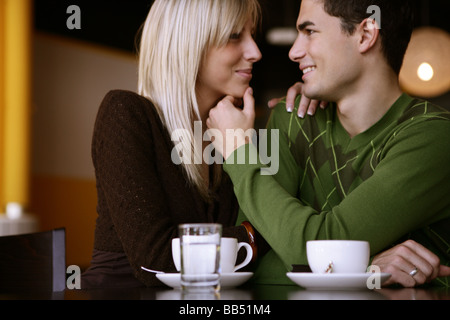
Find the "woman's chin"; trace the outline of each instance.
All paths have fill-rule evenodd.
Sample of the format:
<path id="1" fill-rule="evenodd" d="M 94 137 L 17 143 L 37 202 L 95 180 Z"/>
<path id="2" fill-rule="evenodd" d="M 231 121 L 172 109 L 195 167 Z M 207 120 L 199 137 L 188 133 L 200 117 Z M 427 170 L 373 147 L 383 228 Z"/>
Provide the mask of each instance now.
<path id="1" fill-rule="evenodd" d="M 248 88 L 248 86 L 246 87 L 241 90 L 236 90 L 233 94 L 229 94 L 232 96 L 237 99 L 243 99 L 244 96 L 246 91 Z"/>

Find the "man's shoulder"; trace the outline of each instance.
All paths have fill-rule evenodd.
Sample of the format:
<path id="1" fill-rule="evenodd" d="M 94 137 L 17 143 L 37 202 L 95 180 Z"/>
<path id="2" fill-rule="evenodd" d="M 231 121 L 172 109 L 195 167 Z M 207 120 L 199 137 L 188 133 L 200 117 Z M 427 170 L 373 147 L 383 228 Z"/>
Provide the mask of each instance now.
<path id="1" fill-rule="evenodd" d="M 420 146 L 427 149 L 427 152 L 439 153 L 450 161 L 450 154 L 448 151 L 450 147 L 450 140 L 446 138 L 450 136 L 450 112 L 443 108 L 426 100 L 416 99 L 411 99 L 411 101 L 405 109 L 402 115 L 398 118 L 395 126 L 391 132 L 393 137 L 398 138 L 391 141 L 401 141 L 406 142 L 410 145 L 415 147 Z"/>
<path id="2" fill-rule="evenodd" d="M 442 120 L 446 121 L 450 121 L 450 111 L 438 105 L 428 101 L 416 98 L 413 98 L 403 113 L 399 120 L 399 124 L 400 123 L 410 120 L 423 121 Z"/>

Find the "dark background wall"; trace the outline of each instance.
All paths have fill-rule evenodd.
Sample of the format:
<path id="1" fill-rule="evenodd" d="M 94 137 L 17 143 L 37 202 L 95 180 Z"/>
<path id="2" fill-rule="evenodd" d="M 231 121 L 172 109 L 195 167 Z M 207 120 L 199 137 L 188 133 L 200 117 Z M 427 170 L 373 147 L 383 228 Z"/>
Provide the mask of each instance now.
<path id="1" fill-rule="evenodd" d="M 152 0 L 57 0 L 35 0 L 35 24 L 36 30 L 52 33 L 112 47 L 130 52 L 136 53 L 136 45 L 140 28 L 144 21 L 151 6 Z M 283 95 L 288 87 L 300 79 L 300 74 L 296 65 L 288 59 L 289 46 L 276 46 L 268 44 L 265 37 L 268 30 L 275 27 L 294 27 L 296 22 L 301 0 L 260 0 L 263 10 L 263 29 L 257 40 L 264 57 L 255 67 L 255 75 L 252 85 L 255 90 L 255 94 L 258 110 L 259 125 L 263 125 L 268 112 L 265 104 L 269 98 L 276 97 Z M 450 32 L 450 0 L 410 0 L 414 3 L 416 14 L 416 26 L 427 25 L 439 27 Z M 66 20 L 71 15 L 66 13 L 67 7 L 74 4 L 81 8 L 81 30 L 69 30 L 66 26 Z M 434 99 L 437 103 L 449 105 L 449 93 Z"/>

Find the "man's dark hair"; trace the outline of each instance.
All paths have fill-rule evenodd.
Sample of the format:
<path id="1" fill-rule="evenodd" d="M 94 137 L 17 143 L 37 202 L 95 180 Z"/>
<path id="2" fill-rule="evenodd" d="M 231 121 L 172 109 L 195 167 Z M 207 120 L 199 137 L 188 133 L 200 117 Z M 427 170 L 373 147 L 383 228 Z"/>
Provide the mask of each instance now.
<path id="1" fill-rule="evenodd" d="M 381 19 L 381 27 L 380 32 L 382 49 L 387 62 L 398 75 L 402 66 L 405 53 L 411 38 L 414 22 L 414 17 L 412 5 L 410 0 L 322 0 L 324 4 L 324 10 L 330 15 L 341 19 L 341 26 L 343 31 L 351 35 L 355 32 L 357 26 L 364 20 L 372 16 L 372 12 L 367 13 L 369 7 L 373 5 L 380 7 Z"/>

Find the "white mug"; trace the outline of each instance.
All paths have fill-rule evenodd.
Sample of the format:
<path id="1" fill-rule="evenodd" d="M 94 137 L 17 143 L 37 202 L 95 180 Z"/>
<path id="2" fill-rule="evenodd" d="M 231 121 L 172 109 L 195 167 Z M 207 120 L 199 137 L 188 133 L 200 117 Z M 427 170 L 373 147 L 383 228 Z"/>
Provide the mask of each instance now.
<path id="1" fill-rule="evenodd" d="M 242 242 L 237 243 L 237 239 L 231 238 L 221 237 L 220 260 L 220 265 L 221 273 L 232 273 L 244 267 L 249 264 L 253 256 L 253 252 L 251 247 L 248 243 Z M 181 268 L 180 257 L 180 239 L 175 237 L 172 241 L 172 255 L 175 266 L 178 272 Z M 243 247 L 248 251 L 246 257 L 244 261 L 238 265 L 236 265 L 236 261 L 239 250 Z"/>
<path id="2" fill-rule="evenodd" d="M 244 267 L 249 264 L 253 256 L 253 252 L 251 247 L 248 243 L 244 242 L 238 242 L 236 238 L 229 238 L 221 237 L 220 259 L 220 263 L 221 273 L 231 273 L 236 271 Z M 236 265 L 236 261 L 239 250 L 243 247 L 246 249 L 247 253 L 246 257 L 244 261 L 238 265 Z"/>
<path id="3" fill-rule="evenodd" d="M 368 241 L 336 240 L 316 240 L 316 241 L 307 241 L 307 257 L 310 268 L 315 273 L 345 273 L 349 274 L 358 273 L 366 273 L 370 257 L 370 247 Z"/>

